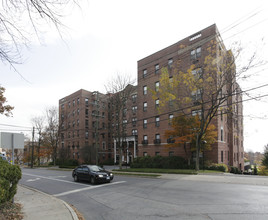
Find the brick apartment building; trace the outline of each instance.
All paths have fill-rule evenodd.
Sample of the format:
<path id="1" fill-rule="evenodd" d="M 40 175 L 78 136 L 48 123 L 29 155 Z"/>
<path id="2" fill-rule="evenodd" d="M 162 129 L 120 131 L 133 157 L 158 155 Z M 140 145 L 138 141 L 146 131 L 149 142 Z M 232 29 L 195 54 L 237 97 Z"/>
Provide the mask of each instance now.
<path id="1" fill-rule="evenodd" d="M 82 89 L 74 93 L 59 100 L 60 130 L 60 144 L 59 151 L 65 149 L 65 157 L 75 159 L 81 162 L 87 161 L 88 162 L 95 163 L 97 159 L 98 162 L 112 160 L 116 163 L 119 159 L 119 152 L 113 137 L 113 133 L 120 125 L 124 126 L 124 135 L 121 137 L 124 150 L 123 155 L 123 161 L 128 162 L 132 161 L 137 155 L 137 108 L 135 107 L 137 104 L 136 86 L 128 85 L 132 88 L 128 102 L 132 105 L 126 105 L 122 111 L 122 118 L 113 107 L 112 98 L 116 94 L 102 94 L 98 92 L 90 92 Z"/>
<path id="2" fill-rule="evenodd" d="M 121 122 L 126 126 L 126 132 L 124 140 L 125 144 L 123 161 L 131 162 L 137 155 L 139 157 L 147 155 L 153 156 L 158 155 L 167 156 L 176 155 L 186 157 L 184 150 L 180 147 L 168 148 L 166 146 L 169 141 L 164 135 L 165 131 L 171 128 L 170 122 L 177 114 L 176 109 L 167 106 L 166 110 L 160 114 L 157 108 L 159 104 L 159 99 L 153 99 L 150 90 L 157 90 L 159 83 L 162 68 L 166 66 L 171 78 L 180 71 L 186 71 L 194 63 L 200 70 L 204 64 L 205 55 L 208 55 L 207 47 L 212 40 L 217 42 L 217 50 L 221 53 L 227 52 L 215 24 L 214 24 L 180 41 L 145 58 L 138 61 L 138 82 L 127 102 Z M 117 125 L 112 122 L 117 113 L 112 111 L 108 101 L 111 94 L 106 95 L 98 93 L 94 93 L 83 90 L 80 90 L 58 101 L 59 106 L 61 129 L 61 135 L 60 140 L 62 149 L 66 147 L 71 151 L 72 158 L 82 161 L 81 154 L 81 147 L 88 146 L 94 153 L 94 149 L 98 148 L 99 160 L 113 159 L 118 162 L 118 152 L 111 130 Z M 233 95 L 230 95 L 225 104 L 231 111 L 227 113 L 220 111 L 212 121 L 216 128 L 218 134 L 216 143 L 214 143 L 210 151 L 205 152 L 206 159 L 216 163 L 222 163 L 243 169 L 244 165 L 243 134 L 243 121 L 242 116 L 243 112 L 241 91 L 238 83 L 233 83 L 232 88 L 228 88 L 228 83 L 224 89 L 226 93 L 231 90 L 237 92 Z M 179 61 L 180 69 L 176 66 Z M 193 107 L 192 112 L 197 111 Z"/>
<path id="3" fill-rule="evenodd" d="M 166 111 L 159 113 L 158 109 L 159 99 L 153 99 L 149 91 L 159 89 L 159 82 L 162 68 L 167 67 L 171 79 L 176 74 L 180 71 L 186 72 L 193 63 L 199 70 L 203 69 L 205 58 L 209 53 L 207 49 L 212 41 L 216 42 L 218 52 L 215 55 L 215 59 L 219 52 L 223 53 L 227 52 L 217 29 L 216 25 L 212 25 L 172 45 L 138 61 L 138 96 L 139 100 L 138 109 L 138 118 L 140 122 L 138 128 L 138 147 L 139 151 L 138 156 L 143 156 L 148 155 L 152 156 L 157 155 L 169 156 L 173 155 L 186 156 L 183 147 L 169 148 L 165 147 L 169 141 L 164 135 L 166 129 L 171 129 L 170 120 L 175 117 L 177 112 L 174 108 L 167 106 Z M 243 169 L 244 165 L 243 146 L 242 98 L 239 86 L 236 82 L 229 85 L 238 88 L 229 88 L 229 91 L 237 91 L 235 95 L 230 95 L 230 97 L 225 105 L 232 106 L 233 111 L 226 114 L 220 113 L 212 121 L 218 132 L 217 140 L 210 151 L 205 152 L 206 158 L 216 163 L 223 163 L 231 166 L 235 166 Z M 193 114 L 196 110 L 194 104 L 191 109 Z M 228 91 L 228 82 L 223 90 Z M 177 64 L 180 64 L 178 69 Z"/>

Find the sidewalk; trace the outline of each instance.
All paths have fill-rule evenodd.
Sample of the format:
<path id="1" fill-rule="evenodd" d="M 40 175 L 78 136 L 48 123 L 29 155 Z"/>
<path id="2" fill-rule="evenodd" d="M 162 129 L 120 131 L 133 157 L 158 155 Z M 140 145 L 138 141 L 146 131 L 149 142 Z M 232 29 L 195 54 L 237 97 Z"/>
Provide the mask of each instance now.
<path id="1" fill-rule="evenodd" d="M 15 201 L 23 205 L 22 212 L 25 214 L 23 219 L 28 220 L 48 220 L 46 219 L 53 220 L 78 220 L 77 216 L 73 209 L 64 201 L 47 194 L 34 189 L 29 188 L 18 184 L 17 194 L 15 196 Z"/>

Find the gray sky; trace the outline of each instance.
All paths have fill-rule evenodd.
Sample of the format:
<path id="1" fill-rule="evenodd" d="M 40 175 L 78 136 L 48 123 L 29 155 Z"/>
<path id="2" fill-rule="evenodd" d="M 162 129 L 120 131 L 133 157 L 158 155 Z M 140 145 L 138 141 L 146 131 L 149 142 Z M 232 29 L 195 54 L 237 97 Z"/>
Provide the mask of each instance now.
<path id="1" fill-rule="evenodd" d="M 112 1 L 108 0 L 81 2 L 81 7 L 67 11 L 63 22 L 67 27 L 62 30 L 63 40 L 52 27 L 42 26 L 41 43 L 33 37 L 29 48 L 23 51 L 24 63 L 16 67 L 26 80 L 21 77 L 6 64 L 0 63 L 1 80 L 0 84 L 6 88 L 6 95 L 9 104 L 15 106 L 12 119 L 1 115 L 0 130 L 16 128 L 2 125 L 5 124 L 31 127 L 31 117 L 42 115 L 48 106 L 58 106 L 58 100 L 82 88 L 91 91 L 98 90 L 105 93 L 104 85 L 117 73 L 130 75 L 135 79 L 137 75 L 137 61 L 215 23 L 220 32 L 226 46 L 229 50 L 233 42 L 239 41 L 244 49 L 242 62 L 257 49 L 259 59 L 268 60 L 268 0 L 262 0 L 251 1 L 247 0 L 225 1 L 194 0 L 190 1 L 166 0 L 137 0 L 133 1 L 117 0 Z M 268 117 L 268 97 L 263 99 L 244 102 L 244 144 L 245 150 L 262 151 L 264 145 L 268 143 L 267 127 Z M 242 89 L 254 88 L 268 83 L 267 66 L 251 71 L 252 78 L 240 82 Z M 268 94 L 268 86 L 254 90 L 249 94 L 253 97 Z M 249 99 L 245 95 L 243 99 Z"/>

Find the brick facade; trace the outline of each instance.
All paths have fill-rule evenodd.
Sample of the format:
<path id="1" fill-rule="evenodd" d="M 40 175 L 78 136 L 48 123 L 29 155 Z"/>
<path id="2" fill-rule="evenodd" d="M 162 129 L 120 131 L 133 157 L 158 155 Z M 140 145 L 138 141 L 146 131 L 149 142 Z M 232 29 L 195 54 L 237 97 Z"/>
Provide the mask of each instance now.
<path id="1" fill-rule="evenodd" d="M 153 100 L 151 90 L 158 90 L 161 71 L 162 67 L 167 67 L 170 77 L 174 76 L 180 71 L 187 71 L 192 64 L 202 67 L 205 57 L 210 53 L 207 49 L 212 40 L 216 41 L 220 49 L 217 53 L 227 52 L 218 32 L 216 25 L 212 25 L 195 34 L 138 61 L 138 82 L 126 104 L 126 109 L 127 113 L 122 119 L 126 126 L 126 133 L 125 140 L 128 140 L 124 149 L 124 160 L 128 162 L 132 161 L 135 156 L 156 155 L 169 156 L 174 155 L 186 157 L 186 153 L 182 147 L 166 148 L 168 141 L 164 135 L 165 131 L 171 128 L 170 122 L 172 118 L 176 116 L 176 109 L 171 105 L 166 107 L 160 113 L 157 107 L 158 103 L 154 98 Z M 116 113 L 111 110 L 108 103 L 108 98 L 111 94 L 104 95 L 99 93 L 99 103 L 103 103 L 98 108 L 92 103 L 96 102 L 96 93 L 94 94 L 85 90 L 80 90 L 59 101 L 59 108 L 63 126 L 61 132 L 63 135 L 61 141 L 61 146 L 70 148 L 72 151 L 73 158 L 81 160 L 81 147 L 88 145 L 94 149 L 99 141 L 99 159 L 104 160 L 111 158 L 118 162 L 118 151 L 114 146 L 114 141 L 110 132 L 114 125 L 112 117 L 115 117 Z M 205 158 L 215 163 L 222 163 L 243 169 L 244 165 L 243 136 L 243 111 L 241 91 L 239 85 L 235 84 L 237 93 L 231 96 L 225 104 L 232 107 L 233 111 L 223 114 L 219 113 L 212 121 L 216 128 L 218 135 L 216 144 L 214 143 L 211 150 L 205 152 Z M 95 111 L 99 112 L 98 141 L 96 138 L 96 124 L 97 118 L 93 116 Z M 184 89 L 180 87 L 180 92 L 183 93 Z M 223 92 L 229 90 L 226 86 Z M 195 59 L 191 59 L 194 55 Z"/>

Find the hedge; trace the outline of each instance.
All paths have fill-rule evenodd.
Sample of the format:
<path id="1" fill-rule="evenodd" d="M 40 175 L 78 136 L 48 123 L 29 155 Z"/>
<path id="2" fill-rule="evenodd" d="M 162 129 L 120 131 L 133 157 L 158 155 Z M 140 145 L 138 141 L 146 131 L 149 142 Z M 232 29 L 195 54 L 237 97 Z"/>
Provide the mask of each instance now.
<path id="1" fill-rule="evenodd" d="M 224 172 L 228 171 L 228 166 L 225 164 L 218 164 L 214 163 L 209 166 L 205 168 L 208 170 L 215 170 Z"/>
<path id="2" fill-rule="evenodd" d="M 139 157 L 135 158 L 133 162 L 131 164 L 131 168 L 155 168 L 174 169 L 187 169 L 192 168 L 187 165 L 187 161 L 183 158 L 178 156 L 169 156 L 171 157 L 157 156 L 152 157 L 150 156 L 146 156 L 144 157 Z"/>
<path id="3" fill-rule="evenodd" d="M 20 167 L 16 165 L 12 165 L 8 163 L 8 162 L 1 159 L 0 160 L 0 204 L 2 204 L 8 201 L 12 201 L 10 200 L 15 196 L 17 189 L 17 185 L 22 175 Z"/>

